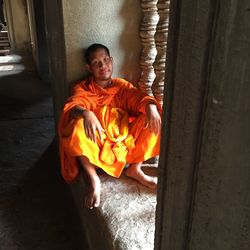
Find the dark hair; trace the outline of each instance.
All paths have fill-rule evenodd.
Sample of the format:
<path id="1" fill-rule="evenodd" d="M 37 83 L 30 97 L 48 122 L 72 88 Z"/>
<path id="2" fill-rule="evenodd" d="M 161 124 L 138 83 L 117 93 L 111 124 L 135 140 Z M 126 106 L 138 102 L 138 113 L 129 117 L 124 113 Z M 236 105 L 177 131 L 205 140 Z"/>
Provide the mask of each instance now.
<path id="1" fill-rule="evenodd" d="M 109 49 L 105 46 L 104 45 L 95 43 L 96 44 L 93 44 L 86 49 L 85 54 L 85 59 L 87 64 L 90 64 L 90 58 L 91 54 L 98 50 L 99 49 L 104 49 L 110 57 L 110 54 Z"/>

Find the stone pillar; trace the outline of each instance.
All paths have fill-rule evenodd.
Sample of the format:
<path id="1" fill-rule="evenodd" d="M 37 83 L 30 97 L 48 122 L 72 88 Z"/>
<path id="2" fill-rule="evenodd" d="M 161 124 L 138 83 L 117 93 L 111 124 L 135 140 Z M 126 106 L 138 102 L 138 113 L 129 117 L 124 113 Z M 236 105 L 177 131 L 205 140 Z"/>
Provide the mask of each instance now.
<path id="1" fill-rule="evenodd" d="M 164 90 L 166 95 L 167 103 L 164 96 L 162 129 L 161 152 L 159 162 L 159 174 L 156 225 L 155 250 L 162 250 L 169 249 L 174 250 L 195 249 L 210 250 L 235 249 L 250 250 L 250 197 L 249 193 L 250 187 L 249 177 L 250 173 L 250 84 L 250 14 L 249 1 L 233 0 L 217 1 L 203 0 L 171 1 L 170 12 L 170 22 L 168 38 L 167 71 L 168 83 Z"/>
<path id="2" fill-rule="evenodd" d="M 141 73 L 141 77 L 138 84 L 139 84 L 140 89 L 150 95 L 152 95 L 152 89 L 151 89 L 155 76 L 153 65 L 157 52 L 155 45 L 154 37 L 156 30 L 156 26 L 158 22 L 159 18 L 157 11 L 157 0 L 141 0 L 141 6 L 143 14 L 143 17 L 140 30 L 140 35 L 142 50 L 140 60 Z"/>
<path id="3" fill-rule="evenodd" d="M 66 83 L 66 65 L 65 42 L 65 35 L 63 23 L 63 17 L 62 0 L 49 1 L 51 0 L 44 0 L 44 8 L 45 18 L 48 50 L 48 53 L 50 65 L 50 79 L 52 86 L 54 109 L 56 124 L 59 120 L 60 114 L 65 101 L 69 93 L 69 89 Z"/>
<path id="4" fill-rule="evenodd" d="M 157 25 L 156 32 L 154 37 L 155 39 L 155 43 L 157 51 L 157 55 L 155 59 L 155 61 L 153 65 L 154 67 L 154 71 L 156 76 L 153 83 L 152 88 L 153 94 L 155 97 L 159 102 L 161 105 L 163 102 L 163 96 L 165 77 L 165 68 L 166 58 L 167 38 L 168 34 L 169 14 L 169 10 L 170 0 L 158 0 L 157 6 L 158 10 L 159 17 L 159 21 Z"/>

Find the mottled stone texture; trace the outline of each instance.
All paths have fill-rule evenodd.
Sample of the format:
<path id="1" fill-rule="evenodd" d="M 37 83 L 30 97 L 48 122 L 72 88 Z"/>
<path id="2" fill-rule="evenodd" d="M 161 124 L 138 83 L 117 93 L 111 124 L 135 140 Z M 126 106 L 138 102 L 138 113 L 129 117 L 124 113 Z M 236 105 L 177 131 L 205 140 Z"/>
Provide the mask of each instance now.
<path id="1" fill-rule="evenodd" d="M 250 187 L 250 98 L 250 76 L 249 72 L 250 64 L 250 22 L 249 1 L 225 1 L 217 8 L 216 27 L 213 35 L 214 42 L 213 55 L 211 59 L 211 64 L 209 84 L 203 133 L 201 140 L 200 156 L 194 205 L 190 249 L 211 249 L 218 250 L 223 249 L 232 250 L 236 249 L 245 250 L 250 249 L 250 197 L 249 193 Z"/>
<path id="2" fill-rule="evenodd" d="M 114 0 L 103 1 L 103 0 L 88 1 L 84 0 L 73 0 L 75 1 L 62 0 L 63 14 L 63 19 L 65 39 L 65 48 L 67 57 L 66 66 L 66 78 L 68 86 L 73 82 L 77 81 L 86 75 L 84 55 L 84 50 L 93 43 L 101 43 L 106 45 L 110 50 L 110 52 L 114 59 L 114 68 L 113 77 L 122 77 L 136 84 L 140 76 L 139 61 L 140 46 L 139 35 L 139 27 L 141 16 L 141 12 L 139 0 L 135 1 L 121 0 L 120 1 Z"/>
<path id="3" fill-rule="evenodd" d="M 100 207 L 92 210 L 83 208 L 83 195 L 84 184 L 82 175 L 79 177 L 77 182 L 71 186 L 73 195 L 77 204 L 79 213 L 81 215 L 83 227 L 85 229 L 90 249 L 101 250 L 152 250 L 154 243 L 156 195 L 156 191 L 153 191 L 145 187 L 133 180 L 124 176 L 118 179 L 109 176 L 105 174 L 100 174 L 102 185 L 101 202 Z"/>
<path id="4" fill-rule="evenodd" d="M 249 1 L 233 0 L 218 1 L 200 0 L 184 1 L 171 1 L 170 14 L 170 24 L 168 46 L 168 83 L 166 91 L 168 103 L 164 107 L 163 118 L 168 117 L 167 122 L 163 121 L 163 136 L 159 166 L 160 170 L 159 201 L 157 206 L 156 239 L 156 249 L 191 250 L 250 250 L 250 218 L 249 214 L 250 202 L 250 184 L 249 180 L 250 172 L 250 78 L 249 70 L 250 66 L 250 14 Z"/>

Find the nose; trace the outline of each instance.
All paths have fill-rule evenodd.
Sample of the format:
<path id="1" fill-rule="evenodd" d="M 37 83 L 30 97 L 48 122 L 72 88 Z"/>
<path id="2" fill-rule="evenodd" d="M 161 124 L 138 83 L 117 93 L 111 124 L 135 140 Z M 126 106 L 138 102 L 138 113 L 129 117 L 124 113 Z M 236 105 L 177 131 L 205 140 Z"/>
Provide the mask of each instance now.
<path id="1" fill-rule="evenodd" d="M 99 61 L 98 63 L 98 67 L 101 67 L 99 68 L 103 67 L 104 63 L 105 62 Z"/>

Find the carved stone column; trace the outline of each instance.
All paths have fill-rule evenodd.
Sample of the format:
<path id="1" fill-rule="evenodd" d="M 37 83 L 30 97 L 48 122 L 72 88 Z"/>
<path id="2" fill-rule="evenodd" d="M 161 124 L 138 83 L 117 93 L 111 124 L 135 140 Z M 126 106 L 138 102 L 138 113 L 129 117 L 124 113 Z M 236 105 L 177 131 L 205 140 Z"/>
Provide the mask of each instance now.
<path id="1" fill-rule="evenodd" d="M 140 33 L 140 37 L 141 41 L 142 49 L 140 60 L 141 72 L 141 77 L 138 84 L 139 84 L 140 89 L 150 95 L 152 95 L 152 89 L 151 89 L 155 76 L 153 64 L 156 56 L 157 52 L 155 45 L 154 37 L 156 30 L 156 26 L 158 22 L 159 18 L 157 11 L 157 0 L 141 0 L 141 6 L 143 14 L 143 19 L 141 24 Z"/>
<path id="2" fill-rule="evenodd" d="M 152 87 L 153 94 L 160 104 L 162 104 L 163 100 L 163 96 L 165 77 L 165 70 L 166 56 L 167 40 L 168 32 L 169 16 L 169 12 L 170 0 L 158 0 L 157 6 L 158 10 L 159 18 L 160 16 L 159 21 L 157 25 L 156 32 L 154 37 L 155 39 L 155 43 L 157 51 L 157 55 L 155 59 L 155 61 L 153 65 L 154 67 L 154 71 L 156 75 Z"/>

